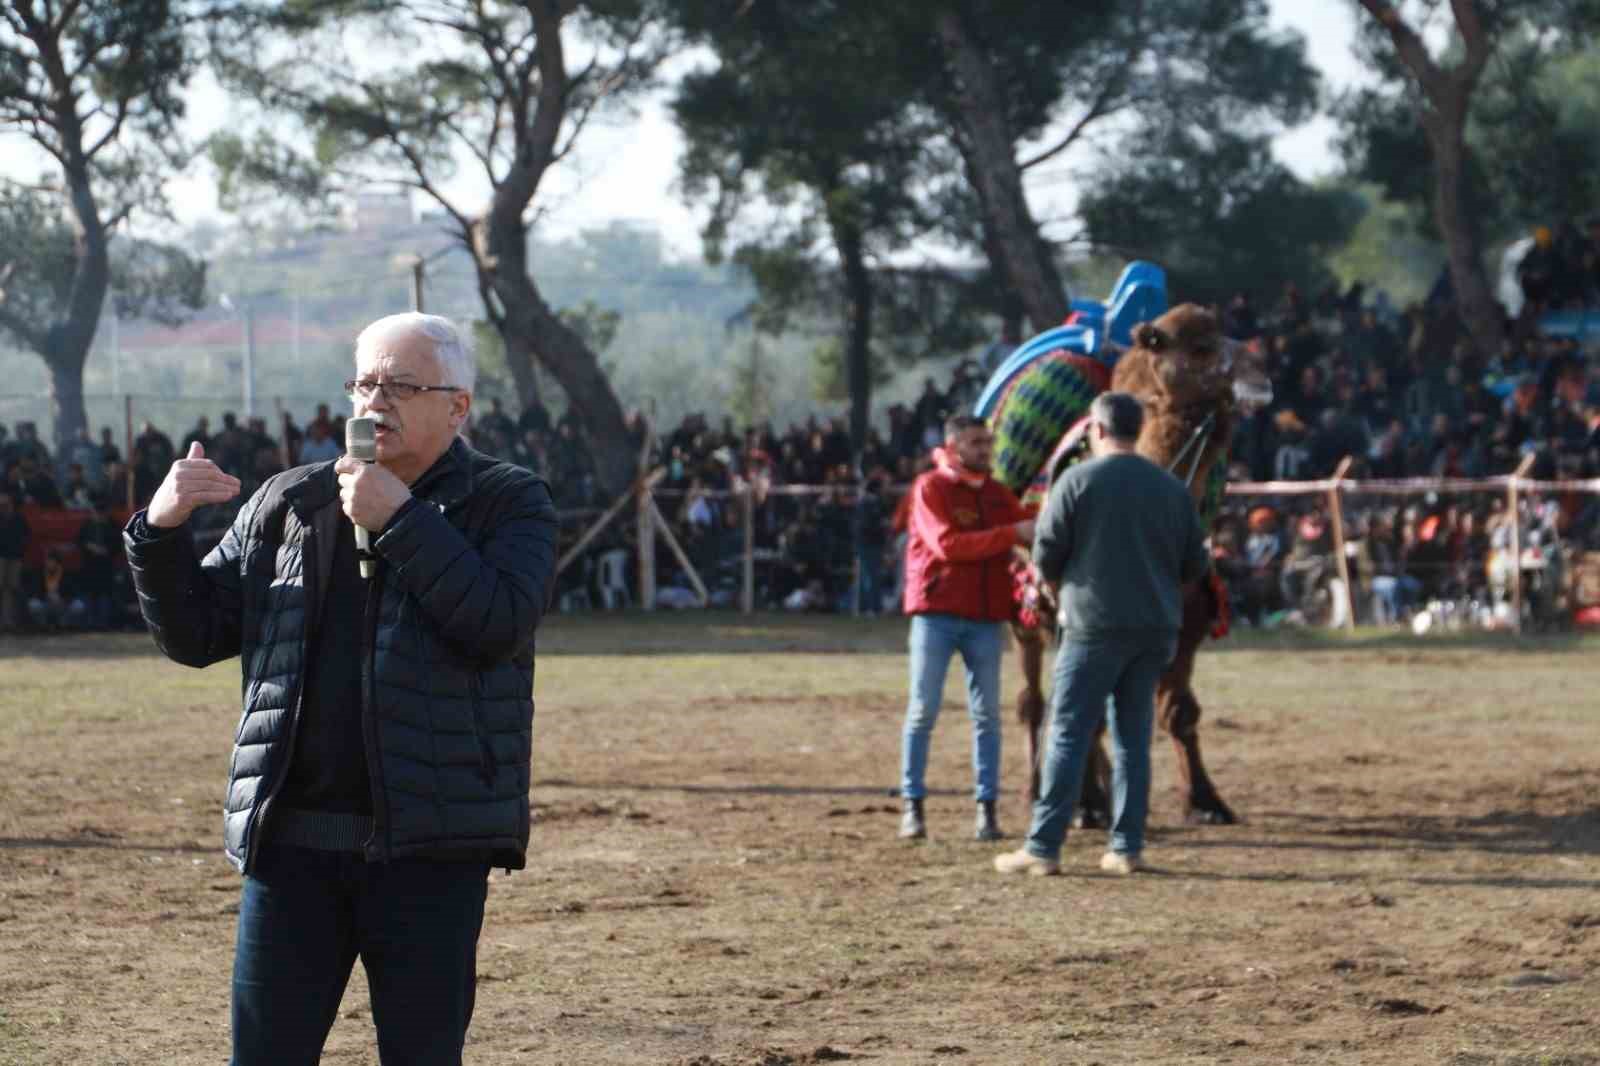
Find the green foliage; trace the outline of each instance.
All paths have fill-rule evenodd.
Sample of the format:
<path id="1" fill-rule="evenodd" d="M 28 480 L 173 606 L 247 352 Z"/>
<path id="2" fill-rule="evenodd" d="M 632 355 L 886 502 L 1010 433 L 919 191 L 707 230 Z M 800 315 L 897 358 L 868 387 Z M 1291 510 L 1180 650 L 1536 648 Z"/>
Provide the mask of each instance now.
<path id="1" fill-rule="evenodd" d="M 223 209 L 239 215 L 274 206 L 286 198 L 313 212 L 328 211 L 332 192 L 325 172 L 319 164 L 326 164 L 327 153 L 318 148 L 313 159 L 306 159 L 265 131 L 257 131 L 249 137 L 223 129 L 209 137 L 206 149 L 217 180 L 218 200 Z"/>
<path id="2" fill-rule="evenodd" d="M 184 112 L 182 93 L 195 67 L 190 19 L 202 13 L 202 7 L 159 0 L 85 0 L 61 5 L 11 4 L 0 22 L 0 136 L 24 139 L 54 162 L 52 171 L 31 187 L 0 177 L 0 327 L 38 354 L 50 370 L 58 439 L 65 442 L 83 422 L 82 381 L 84 364 L 108 289 L 116 288 L 118 303 L 172 319 L 201 299 L 204 269 L 184 252 L 147 241 L 123 242 L 114 263 L 111 238 L 134 212 L 153 219 L 171 218 L 163 184 L 187 162 L 187 148 L 176 127 Z"/>
<path id="3" fill-rule="evenodd" d="M 9 332 L 22 345 L 39 348 L 69 306 L 80 269 L 80 248 L 72 226 L 64 220 L 53 198 L 24 188 L 0 185 L 0 305 L 7 313 L 0 316 L 0 329 Z M 177 246 L 134 237 L 118 237 L 111 240 L 108 258 L 109 290 L 118 314 L 127 317 L 143 316 L 174 325 L 205 302 L 206 263 Z"/>
<path id="4" fill-rule="evenodd" d="M 811 394 L 816 400 L 831 403 L 846 403 L 850 398 L 846 349 L 842 341 L 836 336 L 829 335 L 814 343 L 810 348 L 809 359 L 811 370 Z M 872 384 L 879 387 L 887 384 L 894 378 L 884 359 L 878 358 L 869 363 Z"/>
<path id="5" fill-rule="evenodd" d="M 601 308 L 592 300 L 585 300 L 581 305 L 558 310 L 558 317 L 578 334 L 586 346 L 596 351 L 603 351 L 610 346 L 617 333 L 622 317 L 618 311 Z"/>
<path id="6" fill-rule="evenodd" d="M 84 177 L 90 184 L 101 217 L 113 222 L 133 210 L 159 215 L 169 214 L 161 183 L 167 172 L 187 162 L 187 147 L 176 128 L 184 113 L 183 93 L 196 65 L 188 20 L 203 13 L 201 5 L 154 0 L 86 0 L 47 20 L 18 11 L 0 36 L 0 131 L 28 138 L 61 163 L 67 184 Z M 63 121 L 67 113 L 75 113 L 77 123 Z"/>
<path id="7" fill-rule="evenodd" d="M 1359 198 L 1343 189 L 1306 186 L 1273 159 L 1266 140 L 1214 134 L 1210 139 L 1172 130 L 1170 140 L 1110 171 L 1102 189 L 1085 197 L 1079 207 L 1095 246 L 1122 251 L 1127 258 L 1147 258 L 1165 266 L 1175 301 L 1222 302 L 1240 290 L 1255 295 L 1259 304 L 1290 279 L 1312 292 L 1328 279 L 1326 256 L 1345 242 L 1365 210 Z"/>
<path id="8" fill-rule="evenodd" d="M 1331 253 L 1327 264 L 1343 288 L 1360 281 L 1372 288 L 1386 290 L 1399 307 L 1423 300 L 1445 261 L 1444 247 L 1426 235 L 1428 228 L 1421 220 L 1428 213 L 1417 206 L 1384 199 L 1381 187 L 1370 185 L 1353 187 L 1341 182 L 1333 182 L 1362 199 L 1367 208 L 1344 245 Z"/>
<path id="9" fill-rule="evenodd" d="M 123 238 L 113 242 L 111 289 L 116 313 L 122 317 L 143 317 L 167 325 L 175 325 L 185 320 L 191 312 L 202 307 L 206 300 L 207 263 L 179 247 L 138 238 Z"/>
<path id="10" fill-rule="evenodd" d="M 593 63 L 562 71 L 561 116 L 544 108 L 546 36 L 561 36 L 557 21 L 541 22 L 526 4 L 499 2 L 379 2 L 375 0 L 241 0 L 228 23 L 214 28 L 212 60 L 224 85 L 260 108 L 260 115 L 214 138 L 209 147 L 229 207 L 238 207 L 268 193 L 286 199 L 320 198 L 377 183 L 418 188 L 453 212 L 443 190 L 467 159 L 492 186 L 511 180 L 518 169 L 532 164 L 540 172 L 589 118 L 592 108 L 620 108 L 651 84 L 649 75 L 664 53 L 664 42 L 648 34 L 654 6 L 645 0 L 593 0 L 553 7 L 593 53 Z M 363 46 L 382 41 L 384 62 L 374 65 Z"/>
<path id="11" fill-rule="evenodd" d="M 1523 236 L 1533 223 L 1582 217 L 1600 205 L 1600 147 L 1594 132 L 1600 119 L 1600 47 L 1588 42 L 1572 54 L 1552 56 L 1531 33 L 1518 33 L 1503 44 L 1499 58 L 1477 94 L 1468 127 L 1469 143 L 1475 146 L 1476 169 L 1487 188 L 1484 200 L 1495 205 L 1493 237 Z"/>
<path id="12" fill-rule="evenodd" d="M 1103 160 L 1145 154 L 1150 146 L 1192 129 L 1227 130 L 1236 135 L 1263 135 L 1307 118 L 1317 102 L 1319 80 L 1299 36 L 1273 31 L 1266 0 L 1165 0 L 1161 3 L 1078 3 L 1069 19 L 1057 7 L 1020 0 L 1005 0 L 997 4 L 957 4 L 969 34 L 978 42 L 1004 90 L 1007 124 L 1015 139 L 1017 162 L 1027 170 L 1070 148 L 1095 161 L 1083 176 L 1097 182 Z M 962 141 L 961 102 L 964 87 L 940 68 L 921 89 L 926 100 L 945 119 L 946 135 Z M 982 245 L 976 215 L 982 206 L 964 189 L 942 212 L 941 233 L 974 249 Z M 907 21 L 928 37 L 939 7 L 916 0 L 904 0 Z M 968 158 L 970 167 L 984 166 L 985 160 Z"/>
<path id="13" fill-rule="evenodd" d="M 742 349 L 731 350 L 729 354 L 732 365 L 732 387 L 728 397 L 727 411 L 743 425 L 758 425 L 773 419 L 775 410 L 774 381 L 770 355 L 764 351 L 761 335 L 752 331 Z"/>
<path id="14" fill-rule="evenodd" d="M 820 345 L 817 365 L 827 393 L 853 379 L 854 430 L 861 433 L 872 380 L 883 373 L 883 353 L 873 341 L 897 312 L 896 281 L 881 266 L 935 226 L 928 191 L 950 181 L 948 158 L 937 168 L 930 148 L 942 130 L 938 116 L 918 104 L 917 91 L 937 69 L 923 39 L 900 32 L 900 6 L 827 2 L 804 5 L 756 4 L 731 18 L 717 0 L 688 0 L 676 14 L 689 37 L 712 48 L 718 62 L 685 76 L 674 99 L 674 110 L 689 145 L 681 166 L 686 194 L 712 205 L 704 240 L 710 259 L 730 255 L 754 280 L 759 296 L 750 317 L 760 330 L 781 330 L 798 317 L 837 321 L 837 339 Z"/>
<path id="15" fill-rule="evenodd" d="M 0 305 L 7 313 L 0 321 L 24 345 L 34 346 L 34 330 L 41 334 L 68 300 L 77 264 L 74 233 L 51 198 L 19 187 L 0 184 L 0 276 Z"/>
<path id="16" fill-rule="evenodd" d="M 713 214 L 705 237 L 712 258 L 724 253 L 730 227 L 741 211 L 758 201 L 793 212 L 792 224 L 735 238 L 735 243 L 773 247 L 811 245 L 832 239 L 831 227 L 845 224 L 872 235 L 876 252 L 903 246 L 926 224 L 916 192 L 929 175 L 921 142 L 939 129 L 908 103 L 916 74 L 929 60 L 909 42 L 886 31 L 892 26 L 870 6 L 834 1 L 804 5 L 762 4 L 731 20 L 717 0 L 686 0 L 678 13 L 686 30 L 717 51 L 716 66 L 689 73 L 678 87 L 673 106 L 689 144 L 682 166 L 688 196 L 712 201 Z"/>
<path id="17" fill-rule="evenodd" d="M 491 323 L 481 319 L 472 319 L 470 328 L 477 372 L 475 388 L 475 402 L 479 403 L 495 397 L 504 401 L 515 397 L 516 389 L 507 358 L 503 337 Z"/>
<path id="18" fill-rule="evenodd" d="M 1461 189 L 1467 219 L 1483 244 L 1523 235 L 1534 224 L 1581 216 L 1600 203 L 1600 147 L 1592 134 L 1600 114 L 1600 48 L 1591 42 L 1600 25 L 1600 5 L 1590 0 L 1521 0 L 1516 4 L 1476 1 L 1486 16 L 1491 56 L 1470 99 L 1465 130 L 1468 149 Z M 1414 215 L 1423 234 L 1438 239 L 1437 221 L 1430 210 L 1434 193 L 1434 160 L 1423 127 L 1417 91 L 1376 22 L 1363 16 L 1361 23 L 1369 63 L 1383 77 L 1378 85 L 1348 94 L 1333 107 L 1341 126 L 1340 147 L 1353 180 L 1376 184 L 1388 200 L 1418 208 Z M 1436 50 L 1435 60 L 1448 69 L 1462 58 L 1461 42 L 1452 20 L 1446 48 Z M 1400 5 L 1408 18 L 1450 18 L 1447 12 L 1435 15 L 1420 4 Z"/>

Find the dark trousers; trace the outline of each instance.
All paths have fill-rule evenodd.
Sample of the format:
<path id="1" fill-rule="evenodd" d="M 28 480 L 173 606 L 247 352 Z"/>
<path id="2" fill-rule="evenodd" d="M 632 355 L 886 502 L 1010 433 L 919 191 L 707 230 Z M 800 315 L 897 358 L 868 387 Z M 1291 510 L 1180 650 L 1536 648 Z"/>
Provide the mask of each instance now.
<path id="1" fill-rule="evenodd" d="M 259 851 L 256 869 L 246 878 L 241 900 L 233 978 L 233 1066 L 315 1066 L 333 1023 L 355 959 L 360 956 L 367 976 L 380 1059 L 384 1066 L 458 1066 L 474 1003 L 476 951 L 487 890 L 488 865 L 410 860 L 368 864 L 359 855 L 266 844 Z"/>
<path id="2" fill-rule="evenodd" d="M 1104 634 L 1089 641 L 1066 639 L 1059 646 L 1055 665 L 1050 734 L 1042 765 L 1042 792 L 1035 803 L 1025 849 L 1039 858 L 1058 859 L 1082 789 L 1089 749 L 1111 702 L 1109 735 L 1112 747 L 1112 800 L 1111 850 L 1136 857 L 1143 850 L 1149 800 L 1155 695 L 1160 677 L 1176 653 L 1176 636 L 1159 632 Z"/>

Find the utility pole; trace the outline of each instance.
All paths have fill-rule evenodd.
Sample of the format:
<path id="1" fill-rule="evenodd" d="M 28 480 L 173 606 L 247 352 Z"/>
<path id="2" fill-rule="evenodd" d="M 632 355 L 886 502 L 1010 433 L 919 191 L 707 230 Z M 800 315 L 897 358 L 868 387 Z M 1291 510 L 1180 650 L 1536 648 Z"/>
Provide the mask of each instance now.
<path id="1" fill-rule="evenodd" d="M 301 369 L 301 311 L 300 296 L 297 289 L 291 293 L 292 309 L 292 359 L 298 381 Z"/>
<path id="2" fill-rule="evenodd" d="M 411 299 L 413 311 L 420 313 L 425 313 L 425 300 L 424 295 L 427 263 L 452 251 L 455 246 L 448 244 L 426 255 L 419 252 L 394 255 L 390 260 L 391 265 L 396 267 L 405 266 L 409 267 L 411 272 Z"/>
<path id="3" fill-rule="evenodd" d="M 112 376 L 112 392 L 115 396 L 122 392 L 120 377 L 120 346 L 119 319 L 113 301 L 108 318 L 110 346 L 110 356 Z"/>

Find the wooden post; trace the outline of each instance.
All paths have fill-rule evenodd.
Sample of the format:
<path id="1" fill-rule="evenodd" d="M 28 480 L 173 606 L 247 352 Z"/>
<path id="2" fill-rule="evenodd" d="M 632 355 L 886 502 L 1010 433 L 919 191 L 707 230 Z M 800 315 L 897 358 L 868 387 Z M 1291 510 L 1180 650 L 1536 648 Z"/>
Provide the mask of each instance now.
<path id="1" fill-rule="evenodd" d="M 1511 529 L 1511 552 L 1512 556 L 1511 587 L 1514 632 L 1520 635 L 1523 628 L 1522 609 L 1523 605 L 1519 495 L 1519 482 L 1529 473 L 1536 457 L 1530 453 L 1524 457 L 1507 482 L 1507 499 Z"/>
<path id="2" fill-rule="evenodd" d="M 671 530 L 670 525 L 659 512 L 652 493 L 647 489 L 640 494 L 647 502 L 652 512 L 657 531 L 684 570 L 700 601 L 700 607 L 709 605 L 709 593 L 701 578 L 684 550 Z"/>
<path id="3" fill-rule="evenodd" d="M 124 454 L 124 464 L 126 487 L 126 502 L 128 510 L 132 512 L 136 507 L 136 499 L 135 478 L 132 464 L 133 452 L 133 431 L 132 427 L 133 403 L 131 394 L 124 394 L 125 445 Z"/>
<path id="4" fill-rule="evenodd" d="M 639 481 L 636 481 L 633 487 L 618 498 L 558 561 L 556 569 L 557 575 L 565 570 L 582 552 L 611 522 L 633 496 L 637 494 L 647 497 L 654 484 L 665 476 L 665 470 L 658 470 Z"/>
<path id="5" fill-rule="evenodd" d="M 636 516 L 637 584 L 639 604 L 644 611 L 653 611 L 656 598 L 656 578 L 654 513 L 648 493 L 641 493 L 638 498 Z M 639 469 L 645 469 L 654 446 L 654 434 L 653 423 L 648 422 L 639 460 Z"/>
<path id="6" fill-rule="evenodd" d="M 637 500 L 636 536 L 638 559 L 637 570 L 639 602 L 643 610 L 653 611 L 656 597 L 656 578 L 654 511 L 649 494 L 640 493 Z"/>
<path id="7" fill-rule="evenodd" d="M 1343 589 L 1346 609 L 1345 628 L 1352 631 L 1355 627 L 1354 598 L 1346 552 L 1346 545 L 1340 497 L 1341 489 L 1340 485 L 1353 462 L 1353 457 L 1345 456 L 1332 474 L 1332 482 L 1328 491 L 1328 499 L 1333 535 L 1336 566 Z"/>
<path id="8" fill-rule="evenodd" d="M 748 615 L 753 613 L 754 607 L 754 483 L 746 479 L 741 495 L 743 542 L 741 606 L 741 613 Z"/>

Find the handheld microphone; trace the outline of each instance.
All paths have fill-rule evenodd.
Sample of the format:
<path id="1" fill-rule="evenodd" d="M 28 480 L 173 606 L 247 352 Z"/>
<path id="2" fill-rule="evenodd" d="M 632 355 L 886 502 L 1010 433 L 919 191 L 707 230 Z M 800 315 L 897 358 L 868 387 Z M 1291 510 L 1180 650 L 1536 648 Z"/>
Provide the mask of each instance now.
<path id="1" fill-rule="evenodd" d="M 376 429 L 382 422 L 381 414 L 372 416 L 352 417 L 346 419 L 346 453 L 352 458 L 369 464 L 377 460 L 376 441 Z M 376 569 L 376 558 L 370 550 L 370 532 L 357 523 L 354 530 L 361 577 L 368 580 L 374 576 Z"/>

